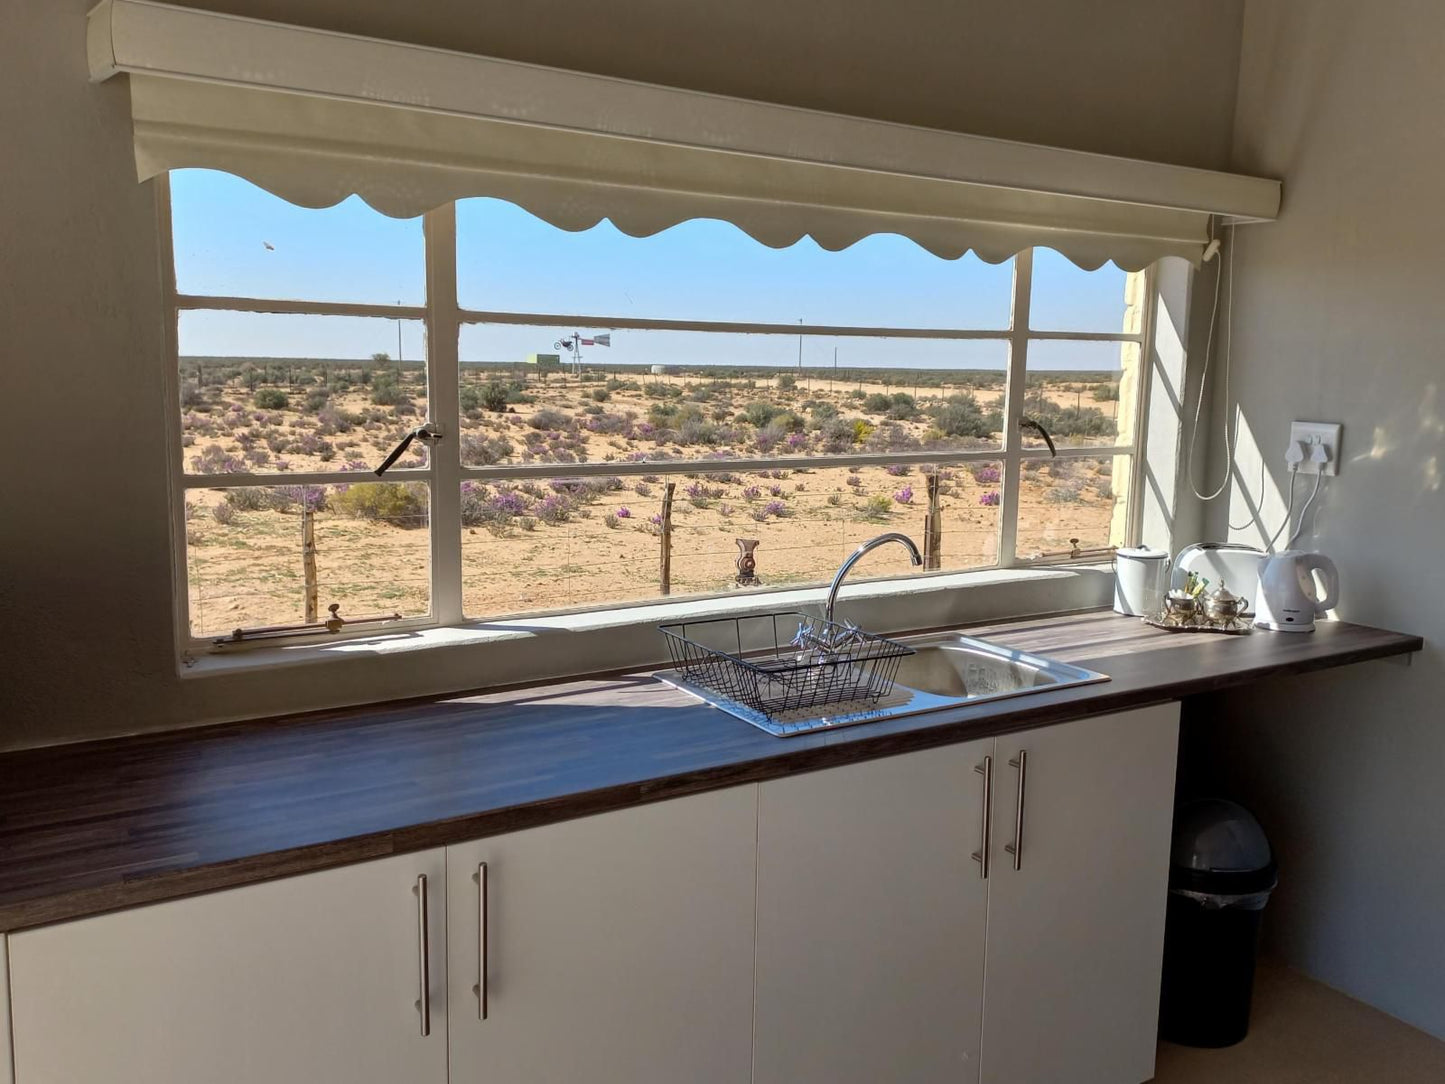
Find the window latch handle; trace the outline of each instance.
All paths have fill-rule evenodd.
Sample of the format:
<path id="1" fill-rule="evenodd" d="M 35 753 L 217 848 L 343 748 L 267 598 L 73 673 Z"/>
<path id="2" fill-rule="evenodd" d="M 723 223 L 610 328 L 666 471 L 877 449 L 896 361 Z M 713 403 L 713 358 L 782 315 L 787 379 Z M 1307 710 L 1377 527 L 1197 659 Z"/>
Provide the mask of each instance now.
<path id="1" fill-rule="evenodd" d="M 443 438 L 440 429 L 435 423 L 428 422 L 414 428 L 407 433 L 396 447 L 387 456 L 374 472 L 379 477 L 392 467 L 395 463 L 407 450 L 414 440 L 421 440 L 424 444 L 431 445 Z"/>
<path id="2" fill-rule="evenodd" d="M 1019 416 L 1019 430 L 1032 430 L 1038 433 L 1046 443 L 1052 457 L 1057 457 L 1057 449 L 1051 436 L 1042 423 L 1028 416 Z"/>

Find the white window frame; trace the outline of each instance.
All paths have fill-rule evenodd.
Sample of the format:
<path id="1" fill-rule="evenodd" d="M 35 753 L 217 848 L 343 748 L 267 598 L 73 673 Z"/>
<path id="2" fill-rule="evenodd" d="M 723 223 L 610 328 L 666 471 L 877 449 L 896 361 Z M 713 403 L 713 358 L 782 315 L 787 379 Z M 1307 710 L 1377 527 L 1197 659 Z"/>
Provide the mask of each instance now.
<path id="1" fill-rule="evenodd" d="M 330 485 L 358 482 L 355 471 L 187 474 L 181 444 L 179 313 L 192 310 L 373 317 L 424 321 L 428 420 L 443 438 L 431 446 L 425 468 L 393 467 L 387 481 L 418 481 L 429 485 L 430 609 L 429 614 L 357 626 L 311 639 L 336 639 L 487 622 L 485 617 L 469 618 L 463 613 L 461 487 L 464 481 L 729 472 L 781 468 L 880 467 L 895 463 L 953 465 L 981 462 L 1002 463 L 996 563 L 967 570 L 949 569 L 876 579 L 907 582 L 977 570 L 1006 569 L 1104 559 L 1104 551 L 1022 558 L 1017 554 L 1019 485 L 1024 461 L 1051 458 L 1047 448 L 1025 448 L 1020 427 L 1030 341 L 1131 342 L 1138 350 L 1132 443 L 1103 446 L 1059 447 L 1056 458 L 1130 457 L 1126 543 L 1138 543 L 1144 471 L 1140 467 L 1148 425 L 1148 343 L 1154 318 L 1156 264 L 1145 270 L 1143 310 L 1137 332 L 1104 333 L 1029 329 L 1034 251 L 1025 249 L 1014 257 L 1010 326 L 999 330 L 919 329 L 648 319 L 591 314 L 525 313 L 463 309 L 458 302 L 455 204 L 446 204 L 424 215 L 426 302 L 421 306 L 301 301 L 181 294 L 177 291 L 168 177 L 156 178 L 165 319 L 168 458 L 171 477 L 174 615 L 178 655 L 184 660 L 217 649 L 217 634 L 198 637 L 191 634 L 185 512 L 187 490 L 284 485 Z M 1002 447 L 989 449 L 630 462 L 544 463 L 466 467 L 460 463 L 459 335 L 466 324 L 496 324 L 628 330 L 655 330 L 842 337 L 993 341 L 1008 345 Z M 616 602 L 617 607 L 657 606 L 709 597 L 692 595 Z M 225 645 L 227 650 L 278 642 L 262 640 Z M 591 605 L 547 614 L 604 610 L 612 607 Z M 769 591 L 748 596 L 765 606 Z"/>

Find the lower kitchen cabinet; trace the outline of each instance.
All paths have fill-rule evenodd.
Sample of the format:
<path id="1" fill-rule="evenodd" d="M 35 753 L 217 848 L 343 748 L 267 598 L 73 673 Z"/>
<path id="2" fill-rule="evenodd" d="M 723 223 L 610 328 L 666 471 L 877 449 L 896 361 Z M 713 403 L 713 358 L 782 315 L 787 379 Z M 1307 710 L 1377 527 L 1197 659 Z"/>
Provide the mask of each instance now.
<path id="1" fill-rule="evenodd" d="M 1179 719 L 1179 704 L 1168 704 L 1002 736 L 997 739 L 993 857 L 990 879 L 982 1063 L 982 1084 L 1137 1084 L 1153 1077 Z"/>
<path id="2" fill-rule="evenodd" d="M 518 832 L 448 848 L 449 1034 L 452 1084 L 746 1084 L 750 1077 L 753 986 L 755 855 L 757 787 L 746 786 Z"/>
<path id="3" fill-rule="evenodd" d="M 983 776 L 973 771 L 993 749 L 991 738 L 763 783 L 759 791 L 756 996 L 754 1084 L 875 1084 L 886 1081 L 928 1084 L 976 1080 L 983 1004 L 986 884 L 969 852 L 980 847 L 983 817 Z"/>
<path id="4" fill-rule="evenodd" d="M 911 753 L 587 817 L 438 849 L 15 933 L 1 943 L 0 1015 L 9 994 L 15 1084 L 575 1084 L 1140 1084 L 1153 1070 L 1179 706 L 1165 705 Z"/>
<path id="5" fill-rule="evenodd" d="M 8 939 L 15 1079 L 22 1084 L 394 1084 L 446 1084 L 447 1046 L 444 1007 L 444 852 L 437 849 L 12 934 Z M 421 967 L 420 948 L 429 941 L 428 967 Z M 425 922 L 418 884 L 426 877 Z M 422 1034 L 425 1007 L 431 1007 L 429 1034 Z M 425 996 L 420 988 L 423 973 L 431 980 Z"/>

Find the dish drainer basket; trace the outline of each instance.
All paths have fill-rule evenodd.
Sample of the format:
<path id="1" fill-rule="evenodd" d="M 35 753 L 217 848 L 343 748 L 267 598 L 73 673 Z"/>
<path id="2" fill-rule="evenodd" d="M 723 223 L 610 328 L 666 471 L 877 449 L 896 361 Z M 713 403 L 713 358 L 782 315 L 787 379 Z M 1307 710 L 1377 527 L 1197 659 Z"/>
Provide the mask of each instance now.
<path id="1" fill-rule="evenodd" d="M 881 637 L 793 611 L 743 617 L 681 622 L 660 626 L 678 673 L 688 681 L 770 716 L 847 702 L 877 702 L 891 691 L 902 658 L 914 654 L 912 647 Z"/>

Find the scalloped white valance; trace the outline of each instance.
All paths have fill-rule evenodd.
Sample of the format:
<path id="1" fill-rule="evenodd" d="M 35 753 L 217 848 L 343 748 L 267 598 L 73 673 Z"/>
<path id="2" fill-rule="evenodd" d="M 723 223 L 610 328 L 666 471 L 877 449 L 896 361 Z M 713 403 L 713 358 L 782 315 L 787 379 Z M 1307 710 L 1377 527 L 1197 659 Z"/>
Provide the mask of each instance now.
<path id="1" fill-rule="evenodd" d="M 201 167 L 230 171 L 300 206 L 328 206 L 354 193 L 387 215 L 410 217 L 454 199 L 483 195 L 505 199 L 566 230 L 586 229 L 605 217 L 629 235 L 647 235 L 692 218 L 722 218 L 774 248 L 810 235 L 826 249 L 841 249 L 873 233 L 897 233 L 948 259 L 972 250 L 993 263 L 1034 245 L 1053 247 L 1088 269 L 1109 260 L 1136 270 L 1167 254 L 1199 262 L 1212 214 L 1234 222 L 1272 219 L 1281 198 L 1277 181 L 1022 144 L 698 93 L 134 0 L 105 0 L 89 14 L 88 52 L 93 80 L 129 74 L 138 176 L 143 180 L 174 168 Z"/>

